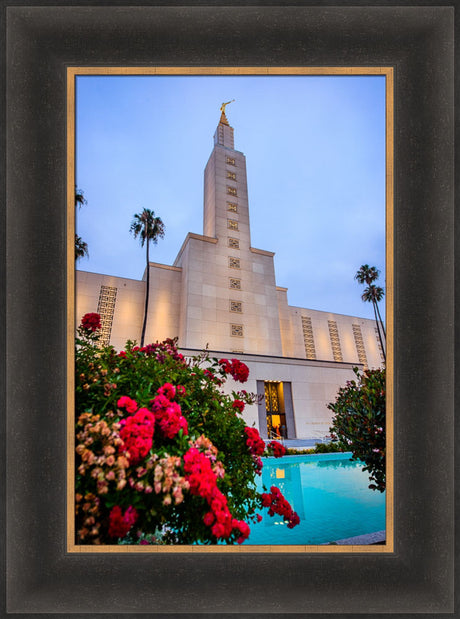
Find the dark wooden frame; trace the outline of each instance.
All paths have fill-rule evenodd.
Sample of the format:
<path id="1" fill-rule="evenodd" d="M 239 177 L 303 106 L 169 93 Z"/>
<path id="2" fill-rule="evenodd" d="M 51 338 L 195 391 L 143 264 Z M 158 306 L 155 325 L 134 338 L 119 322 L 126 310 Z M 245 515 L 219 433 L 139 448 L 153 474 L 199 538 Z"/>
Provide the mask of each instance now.
<path id="1" fill-rule="evenodd" d="M 55 616 L 147 614 L 170 617 L 200 613 L 221 616 L 258 614 L 281 616 L 285 613 L 375 616 L 380 613 L 433 615 L 454 612 L 453 474 L 454 466 L 454 288 L 453 45 L 454 5 L 400 6 L 291 6 L 169 6 L 40 6 L 39 2 L 6 6 L 7 136 L 6 214 L 6 272 L 8 276 L 5 299 L 7 370 L 0 376 L 6 388 L 7 421 L 1 419 L 7 464 L 0 477 L 7 480 L 1 512 L 7 535 L 2 551 L 8 588 L 2 611 L 30 616 L 39 612 Z M 198 552 L 161 555 L 66 554 L 66 293 L 66 66 L 202 65 L 217 66 L 393 66 L 395 70 L 395 459 L 395 552 L 391 554 L 202 554 Z"/>

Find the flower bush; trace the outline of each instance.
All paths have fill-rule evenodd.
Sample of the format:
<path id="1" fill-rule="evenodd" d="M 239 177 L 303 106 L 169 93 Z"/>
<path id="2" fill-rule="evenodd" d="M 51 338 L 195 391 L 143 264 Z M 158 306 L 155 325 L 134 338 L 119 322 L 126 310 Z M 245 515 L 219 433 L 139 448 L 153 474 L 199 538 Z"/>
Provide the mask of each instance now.
<path id="1" fill-rule="evenodd" d="M 345 387 L 340 388 L 335 403 L 331 403 L 327 406 L 334 414 L 332 425 L 330 429 L 332 441 L 341 449 L 352 452 L 352 459 L 364 462 L 363 470 L 368 471 L 371 483 L 368 488 L 384 492 L 386 484 L 385 462 L 386 444 L 385 419 L 385 370 L 365 370 L 361 375 L 358 369 L 353 368 L 358 380 L 348 381 Z"/>
<path id="2" fill-rule="evenodd" d="M 76 353 L 76 542 L 86 544 L 181 544 L 242 543 L 249 537 L 251 523 L 261 520 L 259 512 L 267 503 L 256 489 L 255 476 L 261 473 L 263 452 L 279 457 L 284 454 L 284 447 L 273 441 L 266 447 L 256 428 L 247 427 L 241 415 L 246 405 L 254 403 L 257 397 L 243 390 L 227 395 L 221 390 L 228 376 L 244 384 L 250 371 L 240 360 L 212 359 L 205 352 L 189 361 L 178 351 L 175 339 L 141 347 L 130 341 L 118 354 L 112 346 L 102 347 L 99 342 L 100 316 L 93 313 L 84 316 L 78 330 Z M 289 527 L 295 526 L 299 519 L 277 488 L 278 493 L 269 506 L 268 514 L 282 513 Z"/>

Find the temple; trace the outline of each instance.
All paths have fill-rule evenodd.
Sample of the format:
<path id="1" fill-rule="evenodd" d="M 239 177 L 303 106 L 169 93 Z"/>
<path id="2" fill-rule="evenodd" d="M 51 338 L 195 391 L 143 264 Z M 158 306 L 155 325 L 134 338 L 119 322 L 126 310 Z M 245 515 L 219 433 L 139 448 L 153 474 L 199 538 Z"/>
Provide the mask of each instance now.
<path id="1" fill-rule="evenodd" d="M 320 438 L 328 433 L 331 417 L 327 404 L 335 400 L 338 389 L 354 376 L 352 367 L 380 367 L 384 361 L 374 320 L 290 306 L 287 299 L 287 290 L 275 282 L 274 253 L 251 245 L 250 225 L 245 155 L 234 147 L 234 131 L 228 122 L 225 110 L 227 103 L 222 105 L 221 116 L 214 135 L 214 145 L 204 172 L 203 234 L 188 232 L 172 266 L 150 262 L 150 291 L 145 344 L 177 336 L 180 349 L 187 356 L 193 356 L 207 347 L 213 356 L 241 359 L 249 366 L 250 374 L 245 390 L 261 394 L 260 402 L 244 409 L 246 423 L 256 425 L 262 437 L 270 437 L 275 428 L 286 438 Z M 141 281 L 77 270 L 76 305 L 77 317 L 91 311 L 101 314 L 104 341 L 121 350 L 128 339 L 140 341 L 144 309 L 146 272 Z M 228 390 L 240 388 L 230 381 Z"/>

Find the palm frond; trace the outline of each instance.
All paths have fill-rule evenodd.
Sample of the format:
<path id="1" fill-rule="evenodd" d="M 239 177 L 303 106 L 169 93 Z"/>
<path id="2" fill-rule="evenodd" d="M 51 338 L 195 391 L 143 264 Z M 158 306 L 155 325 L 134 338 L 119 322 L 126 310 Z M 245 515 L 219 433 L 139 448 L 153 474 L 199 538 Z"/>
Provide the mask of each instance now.
<path id="1" fill-rule="evenodd" d="M 86 255 L 87 256 L 89 256 L 88 247 L 87 243 L 82 240 L 79 236 L 75 234 L 75 260 L 77 260 L 82 257 Z"/>
<path id="2" fill-rule="evenodd" d="M 75 206 L 81 207 L 82 205 L 87 204 L 87 201 L 84 196 L 83 191 L 79 189 L 75 186 Z"/>
<path id="3" fill-rule="evenodd" d="M 360 268 L 355 275 L 355 279 L 361 284 L 365 283 L 368 285 L 377 280 L 380 272 L 375 266 L 371 267 L 367 264 L 360 266 Z"/>

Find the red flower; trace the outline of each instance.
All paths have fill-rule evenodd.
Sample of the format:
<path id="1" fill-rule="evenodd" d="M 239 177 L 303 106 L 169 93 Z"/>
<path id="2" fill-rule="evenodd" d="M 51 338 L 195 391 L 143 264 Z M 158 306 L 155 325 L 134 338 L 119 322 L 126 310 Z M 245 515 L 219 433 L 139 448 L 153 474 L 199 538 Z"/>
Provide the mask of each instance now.
<path id="1" fill-rule="evenodd" d="M 235 381 L 238 381 L 242 383 L 246 382 L 248 378 L 249 374 L 249 368 L 243 363 L 236 359 L 232 359 L 232 375 Z"/>
<path id="2" fill-rule="evenodd" d="M 279 458 L 285 455 L 286 451 L 285 447 L 280 443 L 276 441 L 271 441 L 268 445 L 268 446 L 272 451 L 275 458 Z"/>
<path id="3" fill-rule="evenodd" d="M 147 355 L 149 355 L 153 354 L 156 350 L 158 348 L 159 344 L 150 344 L 143 346 L 140 350 L 140 352 L 142 352 Z"/>
<path id="4" fill-rule="evenodd" d="M 267 493 L 263 493 L 261 496 L 261 500 L 263 508 L 264 507 L 268 507 L 271 505 L 272 499 L 271 495 Z"/>
<path id="5" fill-rule="evenodd" d="M 253 460 L 255 464 L 255 472 L 257 475 L 261 475 L 263 467 L 263 464 L 261 458 L 257 456 L 253 456 Z"/>
<path id="6" fill-rule="evenodd" d="M 236 528 L 241 534 L 239 538 L 237 539 L 237 543 L 240 544 L 244 542 L 248 537 L 250 533 L 250 528 L 247 523 L 243 521 L 239 521 L 237 524 Z"/>
<path id="7" fill-rule="evenodd" d="M 101 328 L 100 314 L 96 313 L 88 313 L 83 316 L 81 323 L 81 327 L 87 331 L 93 332 Z"/>
<path id="8" fill-rule="evenodd" d="M 243 383 L 247 381 L 249 374 L 249 368 L 243 363 L 236 359 L 229 361 L 226 359 L 220 359 L 219 363 L 226 374 L 231 374 L 234 380 Z"/>
<path id="9" fill-rule="evenodd" d="M 137 465 L 149 452 L 153 443 L 153 439 L 155 419 L 154 415 L 148 409 L 141 408 L 132 416 L 122 420 L 121 423 L 122 427 L 120 432 L 120 436 L 124 443 L 124 451 L 129 451 L 129 461 L 131 465 Z"/>
<path id="10" fill-rule="evenodd" d="M 165 397 L 169 400 L 173 400 L 176 394 L 176 389 L 173 385 L 169 383 L 166 383 L 156 391 L 159 395 L 163 395 Z"/>
<path id="11" fill-rule="evenodd" d="M 188 422 L 182 414 L 180 405 L 167 399 L 166 395 L 160 394 L 151 401 L 152 409 L 155 415 L 156 421 L 161 431 L 168 439 L 173 439 L 181 429 L 184 435 L 188 435 Z M 167 388 L 164 393 L 168 392 Z"/>
<path id="12" fill-rule="evenodd" d="M 120 397 L 117 403 L 117 407 L 120 408 L 125 408 L 128 413 L 133 413 L 137 411 L 138 406 L 136 402 L 127 396 L 124 396 Z"/>
<path id="13" fill-rule="evenodd" d="M 109 517 L 109 529 L 108 533 L 111 538 L 124 538 L 128 532 L 137 520 L 138 516 L 136 509 L 131 506 L 129 506 L 123 515 L 121 507 L 117 505 L 112 508 Z"/>
<path id="14" fill-rule="evenodd" d="M 251 454 L 255 456 L 260 456 L 264 453 L 265 449 L 265 443 L 260 437 L 258 430 L 255 428 L 246 427 L 244 430 L 247 436 L 246 443 L 248 447 Z"/>
<path id="15" fill-rule="evenodd" d="M 300 520 L 299 516 L 292 508 L 288 501 L 284 497 L 281 492 L 277 487 L 273 486 L 270 489 L 270 494 L 264 493 L 261 496 L 262 506 L 269 507 L 268 513 L 271 517 L 275 514 L 281 515 L 287 523 L 288 528 L 292 528 L 299 524 Z"/>
<path id="16" fill-rule="evenodd" d="M 184 387 L 182 385 L 178 385 L 176 388 L 176 395 L 179 397 L 183 397 L 186 395 L 186 391 Z"/>
<path id="17" fill-rule="evenodd" d="M 232 407 L 239 410 L 240 413 L 242 413 L 245 407 L 245 405 L 243 401 L 239 400 L 234 400 L 233 404 L 232 402 Z"/>
<path id="18" fill-rule="evenodd" d="M 191 447 L 184 455 L 184 466 L 185 476 L 190 485 L 190 490 L 191 494 L 203 497 L 207 502 L 210 508 L 203 518 L 204 525 L 211 527 L 212 534 L 217 538 L 228 538 L 235 527 L 240 534 L 239 540 L 244 541 L 249 533 L 249 527 L 244 523 L 239 523 L 237 520 L 233 519 L 228 507 L 227 499 L 217 487 L 217 477 L 212 468 L 209 458 L 195 447 Z"/>
<path id="19" fill-rule="evenodd" d="M 294 528 L 294 526 L 296 526 L 300 523 L 300 519 L 297 513 L 295 512 L 293 512 L 289 520 L 287 527 L 290 528 Z"/>

